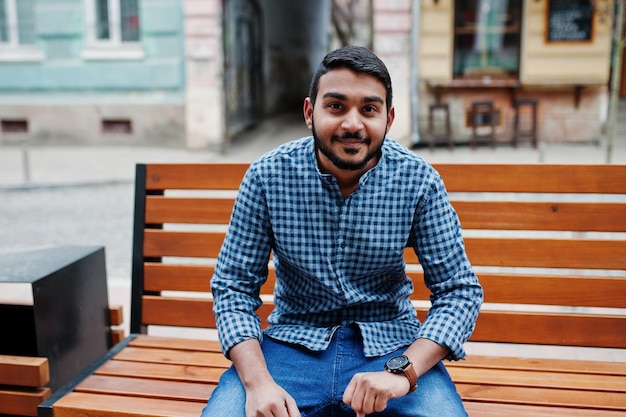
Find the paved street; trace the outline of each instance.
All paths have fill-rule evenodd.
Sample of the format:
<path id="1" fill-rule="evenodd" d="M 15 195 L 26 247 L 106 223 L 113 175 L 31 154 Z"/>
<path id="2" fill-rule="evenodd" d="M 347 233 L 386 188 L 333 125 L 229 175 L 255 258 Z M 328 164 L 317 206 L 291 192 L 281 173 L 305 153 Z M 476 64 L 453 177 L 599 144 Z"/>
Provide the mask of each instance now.
<path id="1" fill-rule="evenodd" d="M 139 162 L 191 162 L 222 161 L 250 161 L 277 145 L 291 139 L 307 135 L 308 131 L 298 118 L 285 117 L 267 122 L 239 140 L 225 153 L 167 148 L 89 147 L 40 147 L 27 149 L 28 179 L 24 176 L 24 150 L 19 146 L 0 145 L 0 251 L 13 251 L 63 245 L 100 245 L 106 248 L 109 297 L 112 303 L 120 303 L 125 306 L 128 326 L 132 229 L 134 165 Z M 606 159 L 606 146 L 601 144 L 562 145 L 541 145 L 538 151 L 525 144 L 514 150 L 508 145 L 502 145 L 494 149 L 481 147 L 475 150 L 460 146 L 451 152 L 444 148 L 430 152 L 428 148 L 415 150 L 432 163 L 446 162 L 527 163 L 604 163 Z M 626 164 L 626 138 L 618 138 L 612 162 Z"/>

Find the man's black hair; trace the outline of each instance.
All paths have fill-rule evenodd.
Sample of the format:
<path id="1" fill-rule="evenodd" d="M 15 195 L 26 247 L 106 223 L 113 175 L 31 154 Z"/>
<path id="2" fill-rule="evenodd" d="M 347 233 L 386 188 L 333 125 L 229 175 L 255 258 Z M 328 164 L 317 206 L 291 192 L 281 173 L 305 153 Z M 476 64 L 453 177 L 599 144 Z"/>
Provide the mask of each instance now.
<path id="1" fill-rule="evenodd" d="M 388 113 L 392 106 L 392 88 L 391 79 L 387 68 L 380 58 L 368 49 L 364 47 L 356 46 L 346 46 L 333 51 L 327 54 L 324 58 L 313 76 L 309 92 L 309 97 L 313 106 L 315 105 L 316 98 L 319 87 L 319 81 L 321 76 L 334 69 L 346 68 L 358 73 L 365 73 L 373 76 L 379 80 L 385 87 L 386 91 L 386 104 Z"/>

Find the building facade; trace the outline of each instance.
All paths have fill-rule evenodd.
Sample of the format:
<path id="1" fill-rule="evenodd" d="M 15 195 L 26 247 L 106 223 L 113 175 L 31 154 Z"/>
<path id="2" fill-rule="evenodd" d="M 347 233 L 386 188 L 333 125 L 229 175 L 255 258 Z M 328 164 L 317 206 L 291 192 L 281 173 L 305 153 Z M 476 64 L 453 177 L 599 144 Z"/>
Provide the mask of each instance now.
<path id="1" fill-rule="evenodd" d="M 16 137 L 47 144 L 60 143 L 150 145 L 226 149 L 238 134 L 268 117 L 285 112 L 300 112 L 312 73 L 333 42 L 330 33 L 332 7 L 337 0 L 0 0 L 0 143 Z M 537 100 L 536 132 L 541 141 L 599 141 L 607 115 L 613 20 L 612 0 L 353 0 L 368 3 L 362 10 L 371 10 L 372 46 L 388 65 L 394 84 L 396 119 L 389 135 L 408 145 L 431 141 L 430 120 L 440 130 L 441 114 L 430 109 L 433 104 L 445 104 L 450 121 L 447 134 L 456 142 L 469 141 L 477 130 L 492 127 L 499 142 L 509 142 L 515 130 L 515 116 L 522 112 L 515 104 L 521 99 Z M 474 103 L 491 102 L 491 110 L 479 112 L 472 110 Z"/>
<path id="2" fill-rule="evenodd" d="M 428 116 L 432 103 L 445 103 L 449 108 L 452 136 L 457 140 L 471 140 L 475 123 L 483 129 L 494 125 L 498 141 L 510 141 L 514 133 L 515 114 L 519 111 L 514 104 L 521 99 L 533 99 L 537 102 L 536 131 L 540 140 L 555 142 L 599 141 L 607 115 L 613 32 L 613 2 L 609 0 L 472 0 L 464 1 L 442 0 L 422 0 L 421 5 L 421 25 L 418 62 L 420 77 L 420 114 Z M 472 111 L 472 103 L 492 101 L 493 113 L 476 116 Z M 532 114 L 521 114 L 528 119 Z M 428 128 L 423 134 L 428 139 Z M 427 116 L 423 125 L 429 125 Z"/>
<path id="3" fill-rule="evenodd" d="M 34 143 L 127 144 L 152 143 L 180 145 L 184 137 L 185 93 L 184 36 L 181 2 L 176 0 L 1 0 L 0 5 L 0 110 L 1 134 L 5 139 L 22 134 Z"/>

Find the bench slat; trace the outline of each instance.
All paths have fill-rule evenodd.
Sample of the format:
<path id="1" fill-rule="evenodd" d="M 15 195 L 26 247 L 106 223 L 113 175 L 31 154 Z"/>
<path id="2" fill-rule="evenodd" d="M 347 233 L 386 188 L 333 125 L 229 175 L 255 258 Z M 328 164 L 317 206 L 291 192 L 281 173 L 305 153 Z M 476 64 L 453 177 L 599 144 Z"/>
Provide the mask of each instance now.
<path id="1" fill-rule="evenodd" d="M 467 201 L 453 200 L 452 204 L 456 210 L 465 229 L 514 230 L 551 230 L 580 231 L 626 232 L 626 204 L 618 203 L 535 202 Z M 179 198 L 159 196 L 146 196 L 146 224 L 180 223 L 185 224 L 228 224 L 235 198 Z"/>
<path id="2" fill-rule="evenodd" d="M 483 238 L 469 237 L 465 239 L 468 256 L 475 266 L 502 266 L 556 268 L 597 269 L 626 269 L 626 241 L 610 240 L 569 239 L 507 238 Z M 219 232 L 187 232 L 145 229 L 144 242 L 144 257 L 198 257 L 217 258 L 225 233 Z M 410 263 L 418 263 L 417 257 L 411 248 L 406 248 L 405 259 Z"/>
<path id="3" fill-rule="evenodd" d="M 626 165 L 565 165 L 543 164 L 435 164 L 434 166 L 444 178 L 448 192 L 466 191 L 491 192 L 566 193 L 591 193 L 626 194 Z M 237 190 L 249 163 L 212 163 L 210 164 L 146 164 L 146 189 L 151 190 L 180 189 L 194 189 Z"/>
<path id="4" fill-rule="evenodd" d="M 620 203 L 575 203 L 553 202 L 518 202 L 452 201 L 464 229 L 511 230 L 577 231 L 620 232 L 626 232 L 626 204 Z"/>
<path id="5" fill-rule="evenodd" d="M 204 352 L 182 351 L 171 349 L 158 348 L 158 349 L 134 347 L 130 346 L 125 348 L 115 356 L 115 360 L 140 362 L 155 363 L 164 363 L 182 365 L 210 366 L 227 368 L 231 366 L 231 362 L 222 355 L 221 352 Z"/>
<path id="6" fill-rule="evenodd" d="M 174 298 L 169 298 L 154 296 L 143 296 L 143 307 L 142 324 L 147 325 L 153 324 L 156 325 L 211 328 L 215 328 L 215 320 L 212 313 L 212 301 L 204 299 Z M 269 304 L 264 304 L 257 310 L 257 314 L 261 317 L 263 327 L 267 325 L 266 319 L 273 309 L 273 305 Z"/>
<path id="7" fill-rule="evenodd" d="M 0 355 L 0 385 L 10 385 L 32 387 L 42 387 L 50 381 L 49 363 L 47 358 L 39 357 L 34 357 L 7 355 Z"/>
<path id="8" fill-rule="evenodd" d="M 574 375 L 565 373 L 558 373 L 546 371 L 500 370 L 463 367 L 450 367 L 448 370 L 454 381 L 461 383 L 516 387 L 551 388 L 594 391 L 601 392 L 626 394 L 626 380 L 622 377 L 616 376 L 581 374 Z"/>
<path id="9" fill-rule="evenodd" d="M 482 311 L 479 315 L 475 330 L 470 339 L 471 341 L 552 345 L 598 347 L 626 348 L 626 321 L 623 316 L 614 316 L 602 315 L 594 316 L 578 314 L 553 313 L 511 312 Z M 594 337 L 589 337 L 592 330 Z"/>
<path id="10" fill-rule="evenodd" d="M 217 383 L 225 368 L 168 364 L 162 364 L 109 360 L 98 369 L 94 374 L 101 375 L 143 378 L 151 378 L 170 381 L 195 382 L 208 383 Z"/>
<path id="11" fill-rule="evenodd" d="M 626 278 L 614 277 L 551 276 L 536 275 L 477 274 L 485 292 L 485 302 L 489 303 L 528 304 L 570 306 L 593 307 L 626 308 Z M 523 291 L 512 291 L 513 288 L 518 289 L 523 288 Z M 558 297 L 553 296 L 558 293 Z"/>
<path id="12" fill-rule="evenodd" d="M 205 404 L 197 402 L 168 400 L 123 396 L 91 394 L 87 393 L 71 392 L 55 403 L 54 412 L 54 417 L 119 417 L 123 416 L 140 417 L 196 417 L 200 415 Z"/>
<path id="13" fill-rule="evenodd" d="M 37 407 L 46 399 L 50 397 L 51 393 L 51 389 L 46 387 L 34 388 L 0 387 L 0 414 L 31 416 L 37 416 Z"/>
<path id="14" fill-rule="evenodd" d="M 112 394 L 126 396 L 133 396 L 174 400 L 194 401 L 206 403 L 216 385 L 203 383 L 180 382 L 124 377 L 117 377 L 97 375 L 91 375 L 80 384 L 76 389 L 77 392 L 93 393 L 98 394 Z"/>
<path id="15" fill-rule="evenodd" d="M 156 191 L 170 189 L 191 190 L 195 189 L 218 190 L 237 190 L 246 171 L 249 165 L 246 163 L 212 163 L 210 164 L 150 164 L 146 166 L 146 189 Z"/>
<path id="16" fill-rule="evenodd" d="M 479 402 L 467 400 L 463 402 L 469 417 L 501 417 L 505 416 L 518 417 L 623 417 L 623 411 L 596 410 L 588 409 L 577 409 L 569 407 L 538 406 L 530 405 L 503 404 Z"/>
<path id="17" fill-rule="evenodd" d="M 570 239 L 507 238 L 487 238 L 469 237 L 464 240 L 468 257 L 474 266 L 497 266 L 551 268 L 598 269 L 617 270 L 626 269 L 626 241 L 610 240 Z M 417 257 L 411 248 L 406 248 L 405 257 L 408 263 L 417 263 Z"/>
<path id="18" fill-rule="evenodd" d="M 435 164 L 434 166 L 440 173 L 444 179 L 448 192 L 511 192 L 534 193 L 567 193 L 626 194 L 626 165 L 587 165 L 513 164 L 509 165 L 499 164 Z"/>
<path id="19" fill-rule="evenodd" d="M 548 372 L 586 374 L 622 376 L 626 374 L 626 363 L 577 360 L 534 358 L 526 358 L 499 356 L 471 355 L 461 361 L 447 362 L 445 367 L 465 367 L 510 370 L 539 370 Z"/>
<path id="20" fill-rule="evenodd" d="M 165 256 L 184 257 L 199 257 L 216 258 L 220 250 L 225 236 L 225 232 L 191 232 L 171 231 L 152 229 L 146 229 L 144 233 L 144 257 L 161 257 Z"/>
<path id="21" fill-rule="evenodd" d="M 485 290 L 485 302 L 491 303 L 528 304 L 595 307 L 626 308 L 626 278 L 615 277 L 554 276 L 531 274 L 527 275 L 517 274 L 497 274 L 479 273 L 479 279 Z M 214 266 L 144 263 L 144 290 L 149 292 L 172 291 L 210 292 L 210 281 L 214 270 Z M 415 290 L 411 298 L 415 300 L 428 300 L 429 292 L 423 282 L 423 273 L 419 271 L 411 271 L 406 274 L 413 280 Z M 272 295 L 275 278 L 274 270 L 270 266 L 267 283 L 262 287 L 261 294 Z M 511 291 L 511 288 L 523 288 L 523 291 Z M 552 296 L 556 293 L 560 294 L 558 298 Z"/>
<path id="22" fill-rule="evenodd" d="M 523 343 L 553 345 L 626 348 L 626 323 L 621 316 L 600 315 L 592 316 L 580 314 L 482 311 L 479 316 L 476 329 L 470 340 L 486 342 Z M 143 325 L 151 324 L 168 326 L 201 327 L 215 328 L 215 323 L 212 313 L 212 301 L 203 299 L 197 300 L 144 296 Z M 262 319 L 262 324 L 266 326 L 266 319 L 274 306 L 270 303 L 264 303 L 257 312 Z M 423 308 L 417 308 L 421 320 L 425 317 L 427 310 Z M 589 338 L 589 329 L 595 329 L 597 334 L 594 338 Z"/>
<path id="23" fill-rule="evenodd" d="M 153 292 L 157 292 L 166 290 L 179 291 L 206 292 L 210 292 L 210 280 L 214 271 L 214 266 L 200 265 L 165 264 L 148 262 L 144 264 L 144 291 Z"/>
<path id="24" fill-rule="evenodd" d="M 209 340 L 191 339 L 171 337 L 164 337 L 143 335 L 139 335 L 129 343 L 130 346 L 156 348 L 184 350 L 206 352 L 221 352 L 220 343 L 216 340 Z"/>
<path id="25" fill-rule="evenodd" d="M 121 305 L 115 305 L 113 306 L 109 306 L 109 313 L 110 325 L 113 326 L 118 326 L 123 324 L 123 306 Z"/>
<path id="26" fill-rule="evenodd" d="M 539 388 L 522 388 L 518 387 L 485 385 L 462 383 L 456 383 L 457 389 L 463 400 L 494 402 L 509 404 L 523 404 L 570 407 L 574 407 L 583 409 L 594 408 L 605 410 L 626 411 L 626 404 L 623 393 L 591 392 L 586 390 Z"/>
<path id="27" fill-rule="evenodd" d="M 146 201 L 145 224 L 152 224 L 176 223 L 207 224 L 228 224 L 234 203 L 234 198 L 178 198 L 158 196 L 147 196 Z"/>

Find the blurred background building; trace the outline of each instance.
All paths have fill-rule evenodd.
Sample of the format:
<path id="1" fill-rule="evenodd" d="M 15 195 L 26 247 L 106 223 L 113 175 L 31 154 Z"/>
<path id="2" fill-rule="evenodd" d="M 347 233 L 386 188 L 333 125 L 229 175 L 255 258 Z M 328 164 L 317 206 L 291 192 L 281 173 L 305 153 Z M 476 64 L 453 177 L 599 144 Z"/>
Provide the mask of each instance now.
<path id="1" fill-rule="evenodd" d="M 434 137 L 465 143 L 477 137 L 509 142 L 524 122 L 541 140 L 556 142 L 600 141 L 607 121 L 614 17 L 614 0 L 137 0 L 0 0 L 0 142 L 22 137 L 35 144 L 85 144 L 164 145 L 181 147 L 226 149 L 243 132 L 276 115 L 300 112 L 313 71 L 326 52 L 343 44 L 360 44 L 371 48 L 388 64 L 394 83 L 394 101 L 397 117 L 390 135 L 409 145 L 429 142 Z"/>

